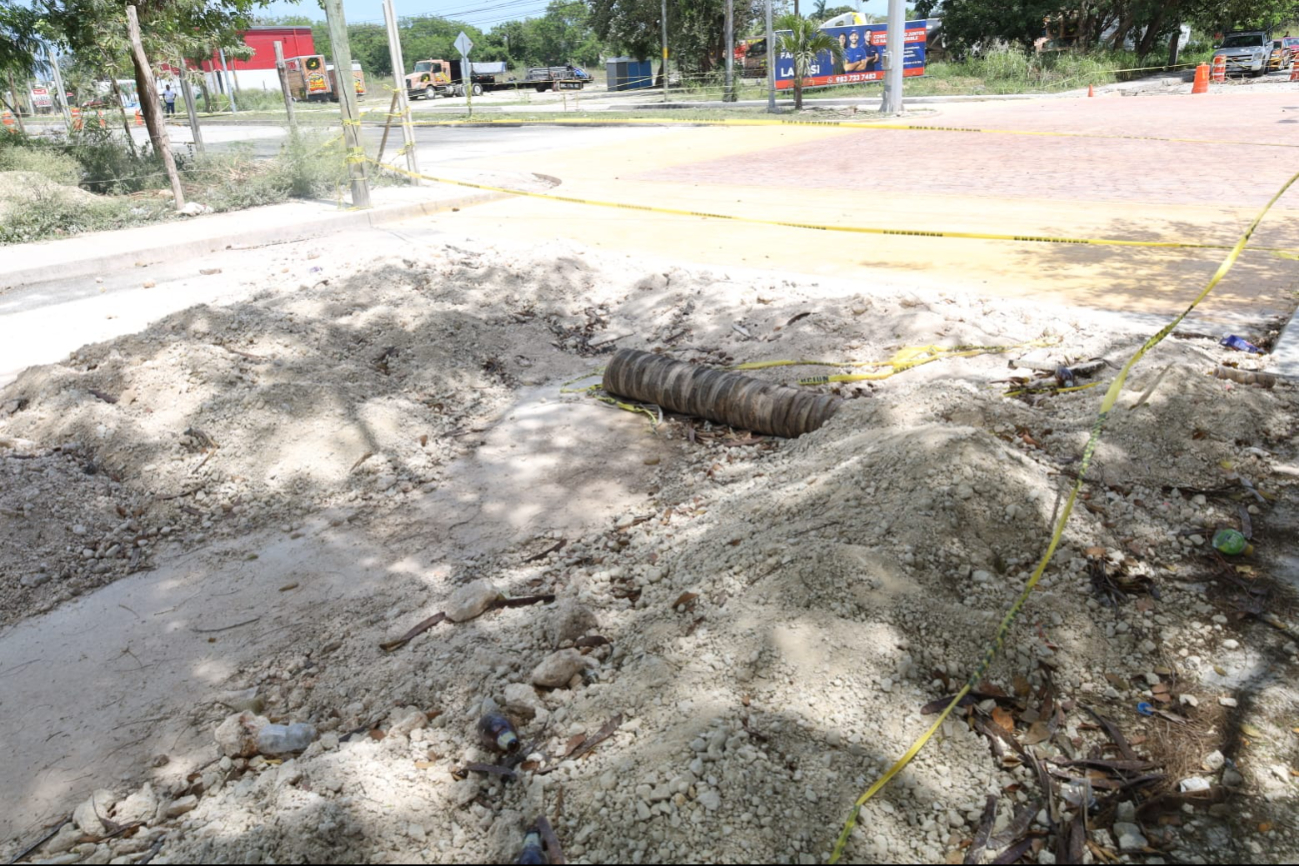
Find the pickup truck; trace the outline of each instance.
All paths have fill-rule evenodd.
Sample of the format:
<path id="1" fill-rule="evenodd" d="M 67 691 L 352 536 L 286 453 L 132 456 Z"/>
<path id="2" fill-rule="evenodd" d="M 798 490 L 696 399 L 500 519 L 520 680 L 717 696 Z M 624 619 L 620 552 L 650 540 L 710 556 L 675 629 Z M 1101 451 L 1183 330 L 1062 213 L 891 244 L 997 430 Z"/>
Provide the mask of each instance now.
<path id="1" fill-rule="evenodd" d="M 1264 31 L 1238 31 L 1226 35 L 1222 43 L 1214 52 L 1214 58 L 1225 57 L 1227 73 L 1237 72 L 1250 74 L 1256 77 L 1265 74 L 1268 70 L 1269 57 L 1271 53 L 1272 41 L 1268 33 Z"/>
<path id="2" fill-rule="evenodd" d="M 557 90 L 566 89 L 582 89 L 584 85 L 592 80 L 592 76 L 579 67 L 568 65 L 564 66 L 534 67 L 528 69 L 520 86 L 534 86 L 539 93 L 549 89 Z"/>

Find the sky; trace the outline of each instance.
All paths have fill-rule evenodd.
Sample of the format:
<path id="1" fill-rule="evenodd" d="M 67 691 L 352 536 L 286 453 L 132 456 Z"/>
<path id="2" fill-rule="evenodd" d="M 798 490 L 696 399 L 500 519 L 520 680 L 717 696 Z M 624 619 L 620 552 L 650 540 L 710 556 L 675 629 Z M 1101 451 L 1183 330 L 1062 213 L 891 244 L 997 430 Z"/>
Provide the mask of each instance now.
<path id="1" fill-rule="evenodd" d="M 393 0 L 398 17 L 428 14 L 441 16 L 467 22 L 485 31 L 505 21 L 541 16 L 548 4 L 548 0 Z M 382 0 L 344 0 L 344 12 L 349 23 L 383 23 Z M 323 20 L 324 16 L 316 0 L 303 0 L 299 4 L 278 0 L 269 5 L 261 14 L 272 16 L 289 15 L 304 15 L 315 20 Z M 862 11 L 882 15 L 887 13 L 887 0 L 861 0 Z M 856 5 L 857 0 L 829 0 L 828 5 Z M 800 0 L 800 5 L 810 5 L 814 0 Z M 672 4 L 669 0 L 669 18 Z"/>

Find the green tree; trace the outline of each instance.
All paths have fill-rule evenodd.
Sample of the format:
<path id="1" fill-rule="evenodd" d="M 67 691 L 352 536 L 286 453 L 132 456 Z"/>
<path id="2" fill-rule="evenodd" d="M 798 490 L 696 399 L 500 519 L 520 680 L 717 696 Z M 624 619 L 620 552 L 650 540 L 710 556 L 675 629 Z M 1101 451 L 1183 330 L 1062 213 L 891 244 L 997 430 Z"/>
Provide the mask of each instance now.
<path id="1" fill-rule="evenodd" d="M 776 48 L 782 57 L 788 57 L 794 61 L 794 88 L 795 110 L 802 110 L 803 82 L 810 75 L 810 68 L 820 54 L 829 53 L 835 61 L 842 58 L 842 47 L 837 39 L 820 30 L 818 23 L 794 14 L 782 15 L 777 24 Z"/>
<path id="2" fill-rule="evenodd" d="M 725 45 L 724 40 L 725 0 L 673 0 L 668 7 L 668 39 L 671 55 L 684 75 L 690 76 L 709 73 L 724 63 Z M 661 32 L 660 28 L 661 0 L 589 0 L 591 26 L 608 50 L 640 58 L 652 58 L 660 55 Z M 736 0 L 734 8 L 736 35 L 746 33 L 762 18 L 763 4 L 754 0 Z"/>

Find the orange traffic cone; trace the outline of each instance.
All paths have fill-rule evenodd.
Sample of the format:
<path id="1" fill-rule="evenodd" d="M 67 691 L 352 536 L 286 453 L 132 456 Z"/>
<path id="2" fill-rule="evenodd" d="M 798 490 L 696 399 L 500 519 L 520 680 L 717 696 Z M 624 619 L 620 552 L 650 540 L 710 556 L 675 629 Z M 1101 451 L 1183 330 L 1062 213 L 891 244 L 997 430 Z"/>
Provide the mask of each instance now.
<path id="1" fill-rule="evenodd" d="M 1094 90 L 1092 85 L 1089 85 L 1088 92 L 1087 96 L 1090 98 L 1090 97 L 1094 97 Z"/>
<path id="2" fill-rule="evenodd" d="M 1216 83 L 1221 83 L 1225 82 L 1226 74 L 1226 60 L 1224 56 L 1219 55 L 1212 58 L 1211 80 Z"/>
<path id="3" fill-rule="evenodd" d="M 15 121 L 10 111 L 4 110 L 0 115 L 2 119 L 3 125 L 9 132 L 16 132 L 16 126 Z"/>
<path id="4" fill-rule="evenodd" d="M 1294 82 L 1299 81 L 1299 59 L 1295 59 L 1292 65 L 1291 73 L 1289 81 Z"/>
<path id="5" fill-rule="evenodd" d="M 141 113 L 138 108 L 135 113 L 134 120 L 136 126 L 143 126 L 144 124 L 143 119 Z"/>
<path id="6" fill-rule="evenodd" d="M 1193 85 L 1192 94 L 1200 94 L 1207 93 L 1209 89 L 1210 68 L 1208 64 L 1199 64 L 1196 68 Z"/>

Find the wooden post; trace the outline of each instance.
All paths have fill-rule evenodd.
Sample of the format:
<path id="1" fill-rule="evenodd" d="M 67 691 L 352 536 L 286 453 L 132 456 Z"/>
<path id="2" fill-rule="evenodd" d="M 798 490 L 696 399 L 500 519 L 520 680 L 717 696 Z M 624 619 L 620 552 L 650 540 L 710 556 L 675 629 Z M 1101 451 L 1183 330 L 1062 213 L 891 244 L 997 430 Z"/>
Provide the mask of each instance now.
<path id="1" fill-rule="evenodd" d="M 191 83 L 188 78 L 184 58 L 178 62 L 180 88 L 186 107 L 193 140 L 197 152 L 201 155 L 205 155 L 205 146 L 198 120 L 195 101 Z"/>
<path id="2" fill-rule="evenodd" d="M 184 194 L 172 152 L 151 68 L 142 44 L 137 8 L 129 4 L 126 8 L 128 31 L 136 73 L 137 82 L 140 88 L 141 107 L 154 147 L 161 157 L 172 187 L 175 207 L 179 210 L 185 206 Z"/>
<path id="3" fill-rule="evenodd" d="M 19 132 L 25 134 L 25 128 L 22 116 L 22 104 L 20 100 L 19 93 L 14 82 L 12 71 L 7 76 L 10 94 L 13 100 L 12 107 L 17 126 Z"/>
<path id="4" fill-rule="evenodd" d="M 341 0 L 322 0 L 330 33 L 344 136 L 347 146 L 347 160 L 351 181 L 352 205 L 358 208 L 371 207 L 370 192 L 366 175 L 365 156 L 354 80 L 352 74 L 352 58 L 345 19 Z"/>
<path id="5" fill-rule="evenodd" d="M 398 94 L 394 92 L 385 124 L 378 153 L 377 162 L 382 162 L 394 115 L 398 105 Z"/>
<path id="6" fill-rule="evenodd" d="M 127 147 L 133 159 L 138 158 L 131 129 L 131 124 L 126 112 L 122 93 L 116 77 L 116 71 L 105 57 L 105 66 L 110 70 L 110 87 L 115 99 L 126 138 Z"/>
<path id="7" fill-rule="evenodd" d="M 276 61 L 276 66 L 280 81 L 291 135 L 296 138 L 297 132 L 295 108 L 288 80 L 282 42 L 276 41 L 274 46 Z"/>
<path id="8" fill-rule="evenodd" d="M 387 27 L 390 52 L 397 98 L 397 104 L 401 117 L 407 167 L 412 176 L 408 179 L 414 185 L 419 185 L 418 168 L 416 153 L 416 145 L 410 112 L 404 65 L 396 16 L 392 0 L 384 0 L 383 8 Z"/>

